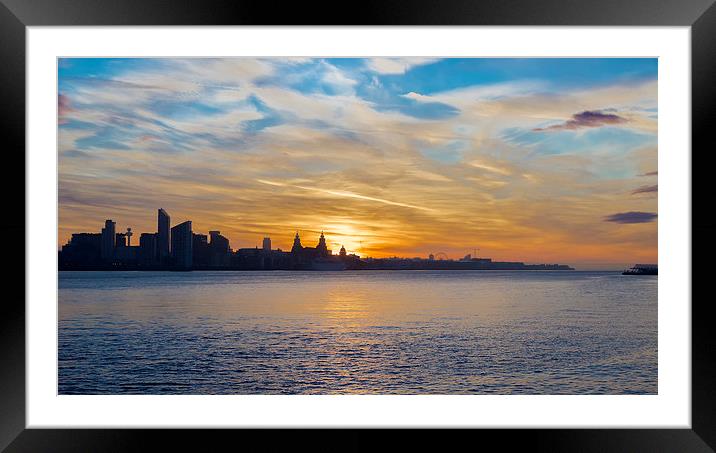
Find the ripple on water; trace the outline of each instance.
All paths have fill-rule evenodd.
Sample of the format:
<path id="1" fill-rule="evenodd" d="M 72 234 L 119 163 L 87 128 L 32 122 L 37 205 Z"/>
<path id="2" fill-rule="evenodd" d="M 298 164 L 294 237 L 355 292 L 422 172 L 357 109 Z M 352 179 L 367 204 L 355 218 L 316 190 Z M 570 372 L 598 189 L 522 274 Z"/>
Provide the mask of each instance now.
<path id="1" fill-rule="evenodd" d="M 295 273 L 230 272 L 158 273 L 60 273 L 59 334 L 59 394 L 586 394 L 657 393 L 657 279 L 624 278 L 610 273 L 495 272 Z"/>

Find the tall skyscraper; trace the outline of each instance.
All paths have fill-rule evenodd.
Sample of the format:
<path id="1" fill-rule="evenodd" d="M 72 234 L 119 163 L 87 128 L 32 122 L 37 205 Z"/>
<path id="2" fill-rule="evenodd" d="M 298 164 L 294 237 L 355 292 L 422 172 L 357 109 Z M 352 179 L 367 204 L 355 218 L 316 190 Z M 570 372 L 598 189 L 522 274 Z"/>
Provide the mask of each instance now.
<path id="1" fill-rule="evenodd" d="M 262 248 L 264 252 L 270 252 L 271 250 L 271 241 L 270 237 L 264 237 L 263 240 Z"/>
<path id="2" fill-rule="evenodd" d="M 173 266 L 183 269 L 191 269 L 193 256 L 193 246 L 192 221 L 186 221 L 171 228 L 171 254 Z"/>
<path id="3" fill-rule="evenodd" d="M 158 212 L 157 239 L 157 255 L 158 261 L 162 264 L 166 264 L 170 256 L 170 217 L 165 210 L 160 208 Z"/>
<path id="4" fill-rule="evenodd" d="M 105 221 L 105 227 L 101 231 L 101 259 L 106 262 L 110 262 L 113 258 L 116 241 L 116 223 L 109 219 Z"/>

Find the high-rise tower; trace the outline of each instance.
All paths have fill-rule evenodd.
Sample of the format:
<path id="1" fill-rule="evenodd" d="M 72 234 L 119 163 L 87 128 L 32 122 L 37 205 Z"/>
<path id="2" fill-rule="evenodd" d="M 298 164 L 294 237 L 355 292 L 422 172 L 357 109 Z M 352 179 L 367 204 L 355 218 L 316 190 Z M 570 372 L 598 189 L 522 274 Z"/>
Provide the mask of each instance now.
<path id="1" fill-rule="evenodd" d="M 157 238 L 157 255 L 158 261 L 162 264 L 167 264 L 170 254 L 170 217 L 165 210 L 160 208 L 158 211 Z"/>
<path id="2" fill-rule="evenodd" d="M 172 244 L 172 263 L 176 268 L 183 269 L 191 269 L 193 256 L 193 246 L 192 221 L 186 221 L 171 228 Z"/>
<path id="3" fill-rule="evenodd" d="M 109 219 L 105 221 L 105 227 L 101 231 L 101 241 L 100 245 L 101 257 L 103 261 L 107 262 L 112 260 L 114 255 L 114 251 L 116 243 L 116 223 Z"/>

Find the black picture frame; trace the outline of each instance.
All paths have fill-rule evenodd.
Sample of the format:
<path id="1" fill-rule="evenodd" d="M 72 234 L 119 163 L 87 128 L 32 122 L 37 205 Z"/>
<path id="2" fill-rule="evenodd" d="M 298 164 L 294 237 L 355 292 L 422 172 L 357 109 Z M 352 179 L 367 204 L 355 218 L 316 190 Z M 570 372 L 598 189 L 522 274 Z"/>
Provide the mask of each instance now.
<path id="1" fill-rule="evenodd" d="M 712 171 L 706 161 L 716 109 L 716 0 L 599 0 L 518 0 L 366 1 L 352 4 L 325 1 L 276 3 L 256 0 L 210 1 L 124 0 L 0 0 L 0 113 L 6 174 L 2 181 L 6 216 L 1 225 L 7 256 L 16 257 L 4 273 L 8 289 L 25 281 L 25 257 L 25 199 L 15 195 L 25 183 L 25 93 L 25 36 L 27 26 L 194 25 L 486 25 L 613 26 L 691 26 L 692 64 L 692 149 L 701 151 L 692 153 L 692 241 L 700 241 L 692 257 L 692 276 L 703 273 L 704 279 L 692 279 L 692 292 L 705 284 L 706 258 L 713 255 L 716 226 L 713 210 L 695 208 L 699 199 L 705 207 L 712 192 L 705 182 L 706 172 Z M 692 429 L 582 429 L 518 430 L 509 433 L 499 430 L 462 431 L 456 435 L 442 436 L 441 450 L 456 448 L 469 437 L 472 442 L 493 438 L 503 445 L 524 445 L 536 450 L 564 451 L 716 451 L 716 368 L 714 364 L 715 336 L 711 328 L 710 298 L 692 297 Z M 0 305 L 0 447 L 9 451 L 116 451 L 148 449 L 150 444 L 171 442 L 208 451 L 226 441 L 237 442 L 234 430 L 181 431 L 177 430 L 59 430 L 25 429 L 25 285 L 18 294 L 9 291 Z M 305 432 L 292 431 L 268 436 L 272 447 L 283 441 L 294 447 L 303 443 L 322 449 L 367 449 L 376 446 L 365 431 L 346 432 L 335 430 L 319 444 Z M 414 431 L 402 438 L 426 445 L 428 432 Z M 404 449 L 403 440 L 391 439 L 380 446 Z M 241 433 L 241 443 L 245 445 L 247 433 Z"/>

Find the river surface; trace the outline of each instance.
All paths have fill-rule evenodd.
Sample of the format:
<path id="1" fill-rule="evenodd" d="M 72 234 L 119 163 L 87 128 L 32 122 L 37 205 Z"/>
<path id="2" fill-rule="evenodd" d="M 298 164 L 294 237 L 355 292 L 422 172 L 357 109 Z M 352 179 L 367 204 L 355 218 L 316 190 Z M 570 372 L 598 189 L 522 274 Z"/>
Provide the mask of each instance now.
<path id="1" fill-rule="evenodd" d="M 657 394 L 657 276 L 623 276 L 614 272 L 473 271 L 223 272 L 59 272 L 59 334 L 58 369 L 59 394 Z"/>

